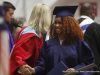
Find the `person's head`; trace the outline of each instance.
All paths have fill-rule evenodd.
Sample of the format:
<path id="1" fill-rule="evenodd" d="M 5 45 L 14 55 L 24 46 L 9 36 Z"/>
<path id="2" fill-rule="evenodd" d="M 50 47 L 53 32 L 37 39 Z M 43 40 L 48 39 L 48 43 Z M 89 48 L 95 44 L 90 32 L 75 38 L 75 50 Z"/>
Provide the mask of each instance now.
<path id="1" fill-rule="evenodd" d="M 94 20 L 95 16 L 95 10 L 92 4 L 88 3 L 84 3 L 81 8 L 80 13 L 81 15 L 85 15 L 89 17 Z"/>
<path id="2" fill-rule="evenodd" d="M 40 3 L 36 5 L 35 5 L 33 9 L 28 22 L 27 25 L 31 25 L 32 29 L 34 26 L 38 34 L 39 32 L 46 33 L 49 29 L 51 21 L 51 12 L 50 8 L 45 5 L 46 4 Z"/>
<path id="3" fill-rule="evenodd" d="M 14 20 L 13 18 L 11 22 L 13 26 L 13 27 L 17 28 L 18 27 L 22 28 L 21 24 L 20 26 L 21 22 L 20 24 L 18 20 L 14 18 Z"/>
<path id="4" fill-rule="evenodd" d="M 22 28 L 22 26 L 20 26 L 17 20 L 18 19 L 13 18 L 15 19 L 12 19 L 11 24 L 13 26 L 12 30 L 13 28 L 12 35 L 14 42 L 17 35 Z"/>
<path id="5" fill-rule="evenodd" d="M 77 20 L 75 20 L 75 17 L 74 19 L 73 14 L 76 12 L 72 13 L 71 12 L 73 12 L 72 10 L 70 13 L 67 13 L 66 11 L 65 16 L 63 12 L 63 14 L 61 14 L 62 12 L 59 13 L 57 12 L 62 10 L 57 10 L 56 13 L 57 11 L 56 16 L 53 29 L 52 34 L 52 38 L 59 35 L 62 35 L 66 37 L 66 41 L 69 43 L 74 43 L 74 41 L 78 38 L 82 40 L 83 40 L 83 35 L 81 27 L 79 25 Z M 69 10 L 65 7 L 63 10 L 66 8 L 66 10 Z M 74 11 L 76 11 L 76 7 L 75 10 Z M 55 8 L 54 10 L 56 10 Z"/>
<path id="6" fill-rule="evenodd" d="M 5 19 L 7 22 L 11 22 L 11 21 L 13 18 L 14 10 L 16 9 L 13 4 L 12 4 L 9 2 L 4 1 L 3 5 L 4 7 L 4 11 Z"/>
<path id="7" fill-rule="evenodd" d="M 23 26 L 23 21 L 21 19 L 17 19 L 17 23 L 18 22 L 20 26 Z"/>
<path id="8" fill-rule="evenodd" d="M 21 29 L 22 28 L 21 24 L 20 26 L 17 20 L 18 19 L 13 18 L 8 26 L 10 30 L 11 33 L 13 33 L 15 29 L 15 28 L 19 27 Z"/>

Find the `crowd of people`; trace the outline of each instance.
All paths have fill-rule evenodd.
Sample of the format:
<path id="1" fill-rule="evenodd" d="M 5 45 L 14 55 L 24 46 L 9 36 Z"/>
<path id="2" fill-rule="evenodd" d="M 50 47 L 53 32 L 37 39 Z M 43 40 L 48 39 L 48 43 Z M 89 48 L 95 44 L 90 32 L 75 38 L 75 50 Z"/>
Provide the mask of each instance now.
<path id="1" fill-rule="evenodd" d="M 81 16 L 77 21 L 74 17 L 74 15 L 78 7 L 78 5 L 72 6 L 56 6 L 53 11 L 53 15 L 57 15 L 55 17 L 54 23 L 52 25 L 52 17 L 50 8 L 46 5 L 42 3 L 39 3 L 35 5 L 32 11 L 29 19 L 26 26 L 23 26 L 23 22 L 21 19 L 17 19 L 13 17 L 14 11 L 16 9 L 14 5 L 12 3 L 5 1 L 4 1 L 2 6 L 5 7 L 0 11 L 0 15 L 2 14 L 2 10 L 4 15 L 4 20 L 6 24 L 5 27 L 8 32 L 9 48 L 9 52 L 10 60 L 9 58 L 10 66 L 9 71 L 10 71 L 8 75 L 46 75 L 61 61 L 69 68 L 65 70 L 67 71 L 71 71 L 71 72 L 75 71 L 75 70 L 88 65 L 94 63 L 97 65 L 99 72 L 100 70 L 100 63 L 99 59 L 100 55 L 100 40 L 98 40 L 100 36 L 100 31 L 99 33 L 100 27 L 100 25 L 95 22 L 94 23 L 95 16 L 95 12 L 94 7 L 92 4 L 88 3 L 84 3 L 81 8 L 80 12 L 81 14 Z M 83 72 L 78 75 L 93 75 L 93 72 Z M 45 41 L 46 35 L 48 32 L 49 39 Z M 87 71 L 94 71 L 94 69 L 92 68 Z M 52 26 L 52 30 L 51 28 Z M 44 42 L 43 40 L 44 38 Z"/>

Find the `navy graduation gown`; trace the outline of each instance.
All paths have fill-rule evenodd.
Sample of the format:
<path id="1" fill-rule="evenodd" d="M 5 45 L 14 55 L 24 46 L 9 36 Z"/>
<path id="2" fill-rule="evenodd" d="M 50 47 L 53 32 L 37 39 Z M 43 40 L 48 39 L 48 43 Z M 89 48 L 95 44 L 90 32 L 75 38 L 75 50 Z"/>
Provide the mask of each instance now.
<path id="1" fill-rule="evenodd" d="M 83 41 L 78 39 L 79 40 L 75 41 L 75 44 L 68 44 L 65 40 L 62 44 L 61 46 L 58 38 L 59 37 L 55 37 L 55 38 L 49 40 L 45 42 L 42 48 L 41 49 L 38 60 L 37 61 L 37 65 L 38 66 L 34 67 L 36 72 L 36 75 L 45 75 L 49 73 L 54 67 L 56 65 L 61 61 L 65 63 L 68 68 L 72 68 L 77 69 L 92 63 L 94 63 L 95 59 L 94 61 L 94 57 L 93 53 L 90 48 L 87 44 L 87 43 Z M 83 73 L 79 74 L 82 75 L 90 75 L 88 72 L 87 74 L 85 73 L 81 74 Z"/>

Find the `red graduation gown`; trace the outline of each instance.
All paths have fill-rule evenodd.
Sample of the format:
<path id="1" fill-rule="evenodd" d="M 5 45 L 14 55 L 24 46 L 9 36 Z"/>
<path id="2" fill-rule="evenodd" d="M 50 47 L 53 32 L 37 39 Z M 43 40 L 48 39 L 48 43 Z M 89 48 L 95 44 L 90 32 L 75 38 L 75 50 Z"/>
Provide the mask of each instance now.
<path id="1" fill-rule="evenodd" d="M 19 66 L 28 64 L 28 65 L 32 67 L 36 66 L 36 61 L 38 58 L 39 53 L 42 46 L 43 40 L 42 34 L 41 33 L 41 38 L 38 38 L 35 33 L 24 33 L 26 34 L 21 35 L 19 39 L 18 38 L 20 34 L 26 27 L 22 28 L 22 29 L 18 34 L 17 36 L 14 44 L 15 46 L 10 57 L 10 75 L 18 75 L 17 70 Z"/>

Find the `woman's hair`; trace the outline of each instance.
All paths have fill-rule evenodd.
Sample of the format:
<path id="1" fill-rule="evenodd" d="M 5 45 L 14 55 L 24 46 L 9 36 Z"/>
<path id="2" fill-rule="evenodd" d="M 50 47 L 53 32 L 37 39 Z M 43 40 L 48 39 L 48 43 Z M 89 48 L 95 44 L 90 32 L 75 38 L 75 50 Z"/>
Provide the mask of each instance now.
<path id="1" fill-rule="evenodd" d="M 51 20 L 51 12 L 50 8 L 45 5 L 46 4 L 40 3 L 36 5 L 35 5 L 32 11 L 31 15 L 27 24 L 28 25 L 32 25 L 31 28 L 34 28 L 34 26 L 38 34 L 39 32 L 46 33 L 47 32 L 50 26 Z"/>
<path id="2" fill-rule="evenodd" d="M 63 32 L 62 30 L 63 34 L 67 37 L 66 38 L 67 43 L 71 43 L 70 44 L 74 43 L 77 38 L 83 40 L 83 33 L 81 28 L 78 23 L 79 22 L 75 20 L 74 17 L 68 16 L 64 17 L 61 17 L 62 23 L 63 27 L 62 25 L 63 29 L 62 27 Z M 53 27 L 52 36 L 52 38 L 56 36 L 57 36 L 57 34 L 55 30 L 55 27 Z"/>
<path id="3" fill-rule="evenodd" d="M 19 24 L 19 25 L 23 26 L 23 20 L 21 19 L 17 19 L 17 21 Z"/>

